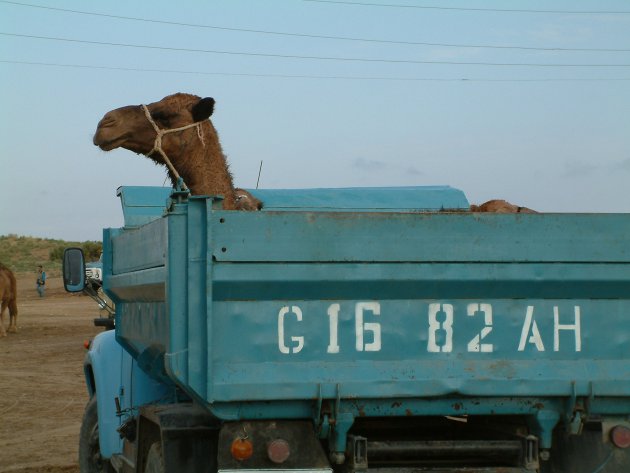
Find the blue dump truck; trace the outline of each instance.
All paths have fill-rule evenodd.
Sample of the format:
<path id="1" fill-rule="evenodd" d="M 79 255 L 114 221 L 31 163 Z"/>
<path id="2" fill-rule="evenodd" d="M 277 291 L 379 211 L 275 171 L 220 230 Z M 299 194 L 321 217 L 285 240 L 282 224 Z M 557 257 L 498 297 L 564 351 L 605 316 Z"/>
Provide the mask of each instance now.
<path id="1" fill-rule="evenodd" d="M 81 427 L 80 454 L 81 472 L 279 472 L 334 473 L 375 472 L 597 473 L 630 472 L 630 214 L 472 214 L 463 192 L 449 187 L 285 190 L 252 190 L 266 205 L 261 212 L 223 211 L 220 197 L 191 196 L 163 188 L 121 187 L 124 227 L 104 230 L 103 289 L 115 304 L 115 330 L 104 331 L 92 341 L 83 366 L 90 398 Z M 69 249 L 63 258 L 66 289 L 80 292 L 86 283 L 81 250 Z"/>

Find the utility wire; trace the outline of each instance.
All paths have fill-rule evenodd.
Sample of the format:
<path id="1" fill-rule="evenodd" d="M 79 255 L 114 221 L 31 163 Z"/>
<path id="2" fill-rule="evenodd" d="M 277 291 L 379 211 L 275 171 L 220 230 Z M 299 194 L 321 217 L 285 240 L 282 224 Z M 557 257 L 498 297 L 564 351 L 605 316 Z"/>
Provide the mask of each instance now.
<path id="1" fill-rule="evenodd" d="M 105 66 L 73 64 L 5 60 L 0 60 L 1 64 L 7 64 L 84 69 L 105 70 L 129 72 L 168 73 L 195 75 L 228 76 L 266 78 L 309 79 L 344 80 L 389 81 L 424 82 L 589 82 L 620 81 L 630 81 L 630 77 L 610 78 L 551 78 L 529 79 L 499 79 L 477 78 L 433 78 L 411 77 L 365 76 L 314 75 L 280 74 L 250 73 L 193 71 L 160 69 Z"/>
<path id="2" fill-rule="evenodd" d="M 411 5 L 401 4 L 392 4 L 365 2 L 356 2 L 337 0 L 303 0 L 309 2 L 336 4 L 363 6 L 373 6 L 380 7 L 401 8 L 424 9 L 436 10 L 457 11 L 492 12 L 509 13 L 534 13 L 557 14 L 630 14 L 630 11 L 603 11 L 599 10 L 591 11 L 561 10 L 547 10 L 525 9 L 507 9 L 485 8 L 456 7 L 434 6 Z"/>
<path id="3" fill-rule="evenodd" d="M 630 48 L 573 48 L 551 47 L 538 47 L 499 45 L 450 43 L 429 42 L 397 40 L 343 36 L 312 34 L 251 29 L 242 28 L 224 27 L 214 25 L 187 23 L 168 21 L 91 12 L 10 1 L 0 0 L 0 3 L 76 14 L 124 20 L 197 28 L 213 29 L 217 30 L 294 37 L 317 39 L 375 43 L 441 47 L 459 48 L 523 50 L 571 52 L 630 52 Z"/>
<path id="4" fill-rule="evenodd" d="M 399 59 L 370 58 L 318 56 L 294 55 L 233 51 L 181 48 L 123 43 L 105 42 L 65 38 L 0 32 L 0 35 L 33 39 L 76 43 L 96 45 L 159 50 L 213 54 L 276 58 L 285 59 L 313 60 L 347 62 L 381 63 L 400 64 L 418 64 L 451 65 L 495 66 L 506 67 L 572 67 L 630 67 L 630 64 L 591 64 L 587 63 L 575 64 L 541 63 L 509 63 L 474 61 L 449 61 L 427 60 Z"/>

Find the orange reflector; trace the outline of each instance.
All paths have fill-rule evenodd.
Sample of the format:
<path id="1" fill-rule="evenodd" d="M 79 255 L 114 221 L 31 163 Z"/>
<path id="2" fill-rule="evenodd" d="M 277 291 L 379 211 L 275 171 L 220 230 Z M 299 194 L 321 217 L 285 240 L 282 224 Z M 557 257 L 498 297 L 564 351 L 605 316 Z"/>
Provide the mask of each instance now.
<path id="1" fill-rule="evenodd" d="M 630 430 L 628 427 L 621 425 L 617 425 L 612 429 L 610 434 L 611 440 L 616 447 L 621 448 L 626 448 L 630 447 Z"/>
<path id="2" fill-rule="evenodd" d="M 87 350 L 89 350 L 91 343 L 91 341 L 89 340 L 85 340 L 83 344 L 84 348 Z"/>
<path id="3" fill-rule="evenodd" d="M 231 448 L 231 453 L 234 459 L 241 461 L 249 459 L 253 453 L 253 445 L 251 441 L 247 438 L 238 438 L 233 441 Z"/>
<path id="4" fill-rule="evenodd" d="M 267 453 L 270 460 L 275 463 L 278 464 L 282 463 L 287 460 L 290 454 L 290 449 L 289 445 L 287 441 L 282 439 L 276 439 L 268 444 Z"/>

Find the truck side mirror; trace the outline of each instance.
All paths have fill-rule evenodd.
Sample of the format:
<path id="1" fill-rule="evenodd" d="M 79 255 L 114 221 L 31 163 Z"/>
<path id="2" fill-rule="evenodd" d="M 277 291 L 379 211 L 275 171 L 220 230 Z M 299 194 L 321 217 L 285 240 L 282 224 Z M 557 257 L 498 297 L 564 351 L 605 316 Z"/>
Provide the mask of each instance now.
<path id="1" fill-rule="evenodd" d="M 63 257 L 63 278 L 65 290 L 69 292 L 81 292 L 84 290 L 86 282 L 85 277 L 85 262 L 82 248 L 66 248 Z"/>

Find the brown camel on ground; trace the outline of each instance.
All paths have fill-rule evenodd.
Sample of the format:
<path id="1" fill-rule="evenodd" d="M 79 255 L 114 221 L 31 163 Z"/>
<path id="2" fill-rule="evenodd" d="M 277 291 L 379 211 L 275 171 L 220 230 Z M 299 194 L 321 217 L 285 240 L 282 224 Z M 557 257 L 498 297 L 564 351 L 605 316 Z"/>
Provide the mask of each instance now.
<path id="1" fill-rule="evenodd" d="M 539 213 L 535 211 L 526 207 L 522 207 L 514 205 L 504 200 L 491 200 L 479 205 L 471 205 L 470 208 L 471 212 L 479 212 L 502 213 Z"/>
<path id="2" fill-rule="evenodd" d="M 6 336 L 6 332 L 4 326 L 4 313 L 7 307 L 9 308 L 10 321 L 9 324 L 8 332 L 17 332 L 17 317 L 18 313 L 17 308 L 17 286 L 16 279 L 12 271 L 1 263 L 0 264 L 0 299 L 1 303 L 0 310 L 0 337 Z"/>
<path id="3" fill-rule="evenodd" d="M 169 178 L 175 188 L 180 175 L 193 195 L 220 195 L 224 197 L 223 208 L 227 210 L 260 210 L 262 203 L 246 191 L 234 187 L 232 177 L 216 131 L 209 118 L 213 114 L 215 102 L 213 98 L 201 98 L 194 95 L 178 93 L 166 97 L 159 101 L 146 105 L 135 105 L 122 107 L 106 113 L 99 123 L 93 139 L 94 144 L 106 152 L 121 147 L 140 154 L 144 154 L 158 164 L 167 166 Z"/>

